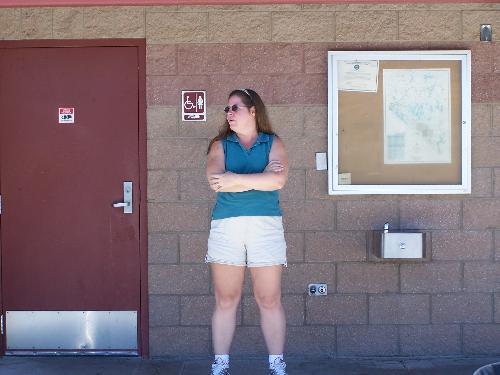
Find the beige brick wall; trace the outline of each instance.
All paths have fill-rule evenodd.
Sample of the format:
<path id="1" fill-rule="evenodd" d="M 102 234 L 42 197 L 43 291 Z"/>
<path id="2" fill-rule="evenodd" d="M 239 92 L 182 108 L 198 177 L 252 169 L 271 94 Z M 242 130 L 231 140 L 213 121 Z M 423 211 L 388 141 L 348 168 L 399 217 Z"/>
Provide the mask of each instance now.
<path id="1" fill-rule="evenodd" d="M 289 263 L 283 278 L 283 300 L 288 319 L 287 353 L 301 355 L 478 355 L 499 353 L 500 331 L 500 99 L 500 4 L 494 3 L 336 4 L 211 6 L 0 8 L 0 39 L 147 38 L 148 166 L 150 338 L 152 356 L 211 354 L 210 315 L 213 297 L 208 268 L 203 262 L 214 195 L 208 188 L 204 176 L 206 146 L 223 120 L 221 110 L 231 89 L 251 86 L 263 96 L 276 130 L 283 138 L 290 154 L 290 179 L 282 194 Z M 327 194 L 327 173 L 315 170 L 315 152 L 327 151 L 327 80 L 326 51 L 335 50 L 412 49 L 471 49 L 473 58 L 472 75 L 472 166 L 473 184 L 470 196 L 396 196 L 332 197 Z M 367 251 L 371 229 L 380 229 L 386 220 L 394 226 L 422 229 L 430 235 L 429 254 L 424 263 L 375 263 Z M 238 316 L 233 353 L 258 355 L 266 353 L 248 278 Z M 208 90 L 208 123 L 197 124 L 180 122 L 179 91 L 188 88 Z M 308 282 L 328 282 L 329 294 L 326 298 L 310 298 L 305 294 Z M 479 43 L 479 26 L 483 23 L 492 23 L 494 43 Z"/>

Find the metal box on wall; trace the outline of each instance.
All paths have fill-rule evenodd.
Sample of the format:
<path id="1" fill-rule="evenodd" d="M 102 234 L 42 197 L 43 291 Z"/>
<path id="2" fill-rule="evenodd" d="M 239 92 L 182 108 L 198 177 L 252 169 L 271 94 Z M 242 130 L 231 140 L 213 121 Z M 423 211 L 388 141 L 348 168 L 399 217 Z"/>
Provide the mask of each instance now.
<path id="1" fill-rule="evenodd" d="M 425 249 L 425 242 L 426 233 L 411 231 L 402 231 L 388 232 L 376 231 L 373 235 L 373 252 L 376 257 L 383 259 L 421 259 L 426 257 Z"/>

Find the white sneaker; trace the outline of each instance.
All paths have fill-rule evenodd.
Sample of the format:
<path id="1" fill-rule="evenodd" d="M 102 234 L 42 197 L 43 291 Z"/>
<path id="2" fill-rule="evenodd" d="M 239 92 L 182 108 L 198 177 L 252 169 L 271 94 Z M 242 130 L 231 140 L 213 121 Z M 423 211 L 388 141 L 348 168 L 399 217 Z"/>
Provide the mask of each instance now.
<path id="1" fill-rule="evenodd" d="M 213 362 L 211 370 L 211 375 L 230 375 L 229 370 L 229 364 L 220 359 L 218 359 Z"/>
<path id="2" fill-rule="evenodd" d="M 287 375 L 286 370 L 286 363 L 280 358 L 276 358 L 272 364 L 270 364 L 269 373 L 269 375 Z"/>

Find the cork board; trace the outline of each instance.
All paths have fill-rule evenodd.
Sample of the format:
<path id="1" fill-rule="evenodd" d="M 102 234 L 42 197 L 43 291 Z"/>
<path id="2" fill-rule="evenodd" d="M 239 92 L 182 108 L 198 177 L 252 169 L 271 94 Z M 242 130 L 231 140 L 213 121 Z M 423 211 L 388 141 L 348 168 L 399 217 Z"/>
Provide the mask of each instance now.
<path id="1" fill-rule="evenodd" d="M 461 129 L 462 125 L 461 114 L 461 73 L 459 61 L 379 61 L 378 90 L 374 93 L 339 91 L 339 173 L 351 173 L 351 184 L 459 184 L 461 180 Z M 451 98 L 451 163 L 427 164 L 384 164 L 384 151 L 383 69 L 429 69 L 431 68 L 450 68 Z"/>
<path id="2" fill-rule="evenodd" d="M 378 59 L 377 92 L 349 91 L 339 90 L 337 85 L 340 79 L 331 81 L 335 83 L 331 89 L 329 95 L 336 95 L 336 101 L 329 101 L 330 121 L 335 123 L 336 129 L 329 134 L 336 134 L 336 144 L 328 150 L 338 153 L 331 164 L 337 166 L 336 170 L 331 172 L 339 174 L 339 185 L 394 185 L 403 186 L 407 185 L 446 186 L 459 186 L 463 188 L 470 179 L 470 175 L 464 172 L 464 162 L 470 161 L 470 151 L 466 150 L 464 156 L 464 138 L 470 137 L 470 96 L 470 92 L 464 92 L 464 82 L 469 87 L 468 77 L 463 77 L 464 60 L 456 59 L 449 59 L 440 55 L 434 59 L 417 59 L 414 51 L 410 58 L 395 59 L 393 55 L 388 60 Z M 446 149 L 441 153 L 446 154 L 443 160 L 438 158 L 430 161 L 418 159 L 392 162 L 388 157 L 388 140 L 387 131 L 388 105 L 384 96 L 384 78 L 387 74 L 387 91 L 391 81 L 389 73 L 395 72 L 444 72 L 447 78 L 447 103 L 448 109 L 446 117 L 446 132 L 432 132 L 432 126 L 425 127 L 429 139 L 446 136 Z M 329 61 L 329 74 L 335 74 L 335 65 Z M 349 180 L 341 182 L 340 176 L 348 174 Z M 364 59 L 369 60 L 369 56 L 360 56 L 360 60 Z M 340 62 L 347 57 L 336 57 Z M 332 102 L 336 104 L 336 108 L 330 108 Z"/>

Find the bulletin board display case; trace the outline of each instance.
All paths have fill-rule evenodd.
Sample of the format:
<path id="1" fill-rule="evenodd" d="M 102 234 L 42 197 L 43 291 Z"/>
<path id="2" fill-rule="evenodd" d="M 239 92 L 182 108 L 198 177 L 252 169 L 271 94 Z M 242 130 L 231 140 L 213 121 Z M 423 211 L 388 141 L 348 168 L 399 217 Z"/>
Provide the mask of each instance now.
<path id="1" fill-rule="evenodd" d="M 471 53 L 467 50 L 443 51 L 328 51 L 328 148 L 329 195 L 360 194 L 469 194 L 471 189 Z"/>

